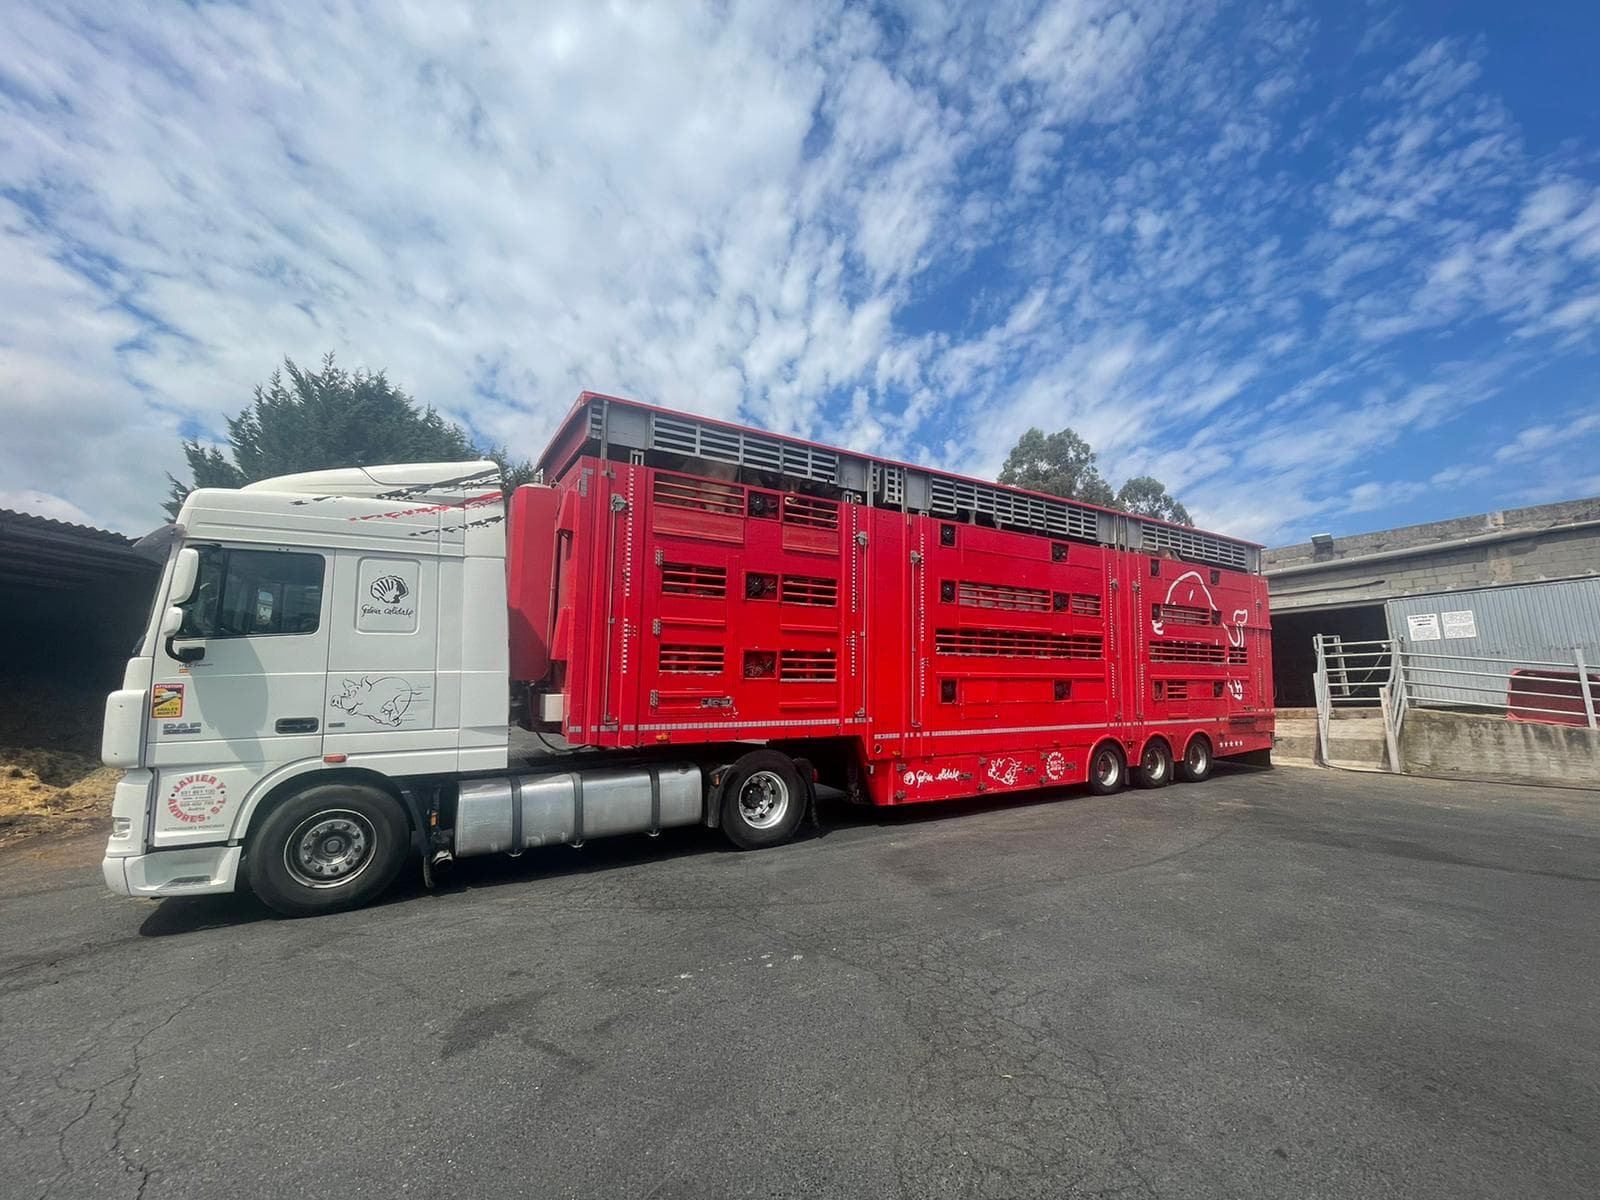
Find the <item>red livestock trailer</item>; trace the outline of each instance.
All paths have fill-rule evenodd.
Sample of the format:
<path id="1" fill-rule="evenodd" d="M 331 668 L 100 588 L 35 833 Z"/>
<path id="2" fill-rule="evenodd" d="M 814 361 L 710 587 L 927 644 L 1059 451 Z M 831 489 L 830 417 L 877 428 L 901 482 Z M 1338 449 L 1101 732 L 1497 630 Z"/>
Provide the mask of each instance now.
<path id="1" fill-rule="evenodd" d="M 1198 530 L 585 392 L 539 461 L 546 486 L 518 489 L 510 505 L 511 676 L 523 686 L 523 720 L 582 746 L 619 750 L 659 747 L 709 762 L 731 758 L 729 743 L 761 742 L 805 763 L 855 801 L 888 805 L 1087 782 L 1097 792 L 1207 776 L 1214 758 L 1270 748 L 1273 728 L 1268 600 L 1258 545 Z"/>

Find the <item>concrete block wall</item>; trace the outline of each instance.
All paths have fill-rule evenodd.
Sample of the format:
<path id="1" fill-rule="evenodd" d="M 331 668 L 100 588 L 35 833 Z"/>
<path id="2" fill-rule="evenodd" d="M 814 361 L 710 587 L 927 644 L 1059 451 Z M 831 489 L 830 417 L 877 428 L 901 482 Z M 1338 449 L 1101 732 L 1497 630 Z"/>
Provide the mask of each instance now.
<path id="1" fill-rule="evenodd" d="M 1412 708 L 1405 716 L 1399 747 L 1406 774 L 1591 788 L 1600 787 L 1600 732 L 1580 727 L 1508 720 L 1500 717 Z"/>

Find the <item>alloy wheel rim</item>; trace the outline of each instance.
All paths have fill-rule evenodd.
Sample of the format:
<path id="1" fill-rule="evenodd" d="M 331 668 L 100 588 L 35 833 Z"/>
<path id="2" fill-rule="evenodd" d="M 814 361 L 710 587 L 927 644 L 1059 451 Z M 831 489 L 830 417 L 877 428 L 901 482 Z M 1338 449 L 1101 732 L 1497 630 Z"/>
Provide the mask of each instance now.
<path id="1" fill-rule="evenodd" d="M 346 885 L 362 874 L 373 860 L 377 838 L 370 820 L 360 813 L 343 809 L 321 811 L 308 817 L 298 825 L 285 843 L 284 862 L 287 871 L 298 884 L 315 889 L 324 889 Z"/>

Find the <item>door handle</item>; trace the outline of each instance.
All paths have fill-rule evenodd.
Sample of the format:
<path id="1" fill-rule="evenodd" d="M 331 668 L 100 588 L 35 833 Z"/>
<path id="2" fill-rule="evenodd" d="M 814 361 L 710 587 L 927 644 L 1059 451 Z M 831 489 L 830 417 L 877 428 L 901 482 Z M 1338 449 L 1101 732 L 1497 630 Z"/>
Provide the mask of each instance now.
<path id="1" fill-rule="evenodd" d="M 281 734 L 312 733 L 317 731 L 319 724 L 318 718 L 312 717 L 279 718 L 275 723 L 275 731 Z"/>

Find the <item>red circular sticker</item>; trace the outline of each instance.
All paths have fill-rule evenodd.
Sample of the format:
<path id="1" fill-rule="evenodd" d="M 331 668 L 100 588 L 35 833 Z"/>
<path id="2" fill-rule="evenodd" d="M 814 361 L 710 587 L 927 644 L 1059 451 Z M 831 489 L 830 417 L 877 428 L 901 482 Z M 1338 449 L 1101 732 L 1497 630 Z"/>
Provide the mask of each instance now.
<path id="1" fill-rule="evenodd" d="M 180 778 L 167 798 L 167 806 L 173 817 L 185 823 L 198 824 L 207 822 L 220 813 L 227 800 L 225 785 L 215 775 L 199 774 Z"/>

